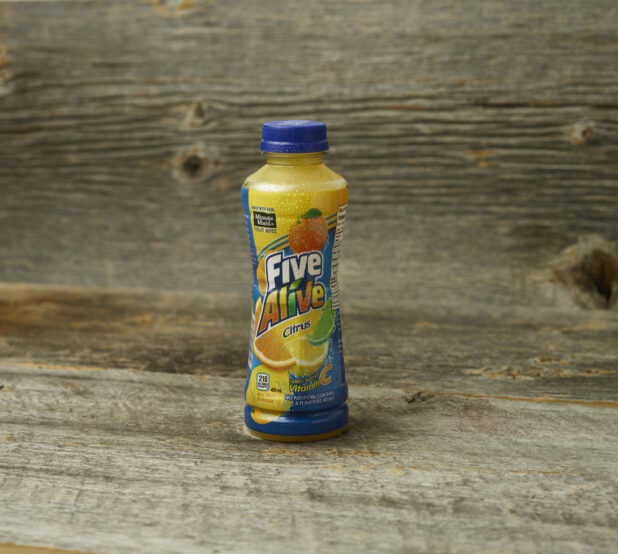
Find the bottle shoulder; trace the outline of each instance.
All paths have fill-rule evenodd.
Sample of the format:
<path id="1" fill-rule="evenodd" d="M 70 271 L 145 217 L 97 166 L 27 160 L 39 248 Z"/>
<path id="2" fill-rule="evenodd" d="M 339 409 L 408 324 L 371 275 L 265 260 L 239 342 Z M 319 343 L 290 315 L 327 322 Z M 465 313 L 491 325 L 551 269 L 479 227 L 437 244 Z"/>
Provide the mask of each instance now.
<path id="1" fill-rule="evenodd" d="M 243 187 L 253 190 L 284 192 L 298 192 L 340 190 L 348 187 L 347 180 L 324 164 L 318 164 L 307 166 L 290 166 L 266 164 L 246 178 Z"/>

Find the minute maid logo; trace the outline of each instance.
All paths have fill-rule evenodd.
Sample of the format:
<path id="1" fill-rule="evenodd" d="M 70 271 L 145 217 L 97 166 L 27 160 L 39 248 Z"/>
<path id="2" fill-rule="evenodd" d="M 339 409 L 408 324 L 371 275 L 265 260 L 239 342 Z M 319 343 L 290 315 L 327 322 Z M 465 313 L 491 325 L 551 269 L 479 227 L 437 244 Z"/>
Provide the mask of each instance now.
<path id="1" fill-rule="evenodd" d="M 260 335 L 272 327 L 295 316 L 305 313 L 312 309 L 319 309 L 324 305 L 326 298 L 326 293 L 324 285 L 316 281 L 323 273 L 323 257 L 320 251 L 312 251 L 286 256 L 280 251 L 268 255 L 265 262 L 267 289 L 256 336 Z M 304 286 L 300 288 L 303 282 Z"/>

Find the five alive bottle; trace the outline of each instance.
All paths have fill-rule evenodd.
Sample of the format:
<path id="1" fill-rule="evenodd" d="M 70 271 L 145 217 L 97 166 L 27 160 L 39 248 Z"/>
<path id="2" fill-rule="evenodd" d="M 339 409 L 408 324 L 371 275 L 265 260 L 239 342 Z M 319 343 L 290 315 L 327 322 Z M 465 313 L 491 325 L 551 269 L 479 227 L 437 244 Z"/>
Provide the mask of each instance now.
<path id="1" fill-rule="evenodd" d="M 319 440 L 342 433 L 348 421 L 347 397 L 339 313 L 339 292 L 337 278 L 338 261 L 348 200 L 348 186 L 345 179 L 325 166 L 322 160 L 328 149 L 326 125 L 319 121 L 290 120 L 268 122 L 263 125 L 261 149 L 266 155 L 266 165 L 248 177 L 240 191 L 250 243 L 253 273 L 251 332 L 246 387 L 245 423 L 251 433 L 266 439 L 291 442 Z"/>

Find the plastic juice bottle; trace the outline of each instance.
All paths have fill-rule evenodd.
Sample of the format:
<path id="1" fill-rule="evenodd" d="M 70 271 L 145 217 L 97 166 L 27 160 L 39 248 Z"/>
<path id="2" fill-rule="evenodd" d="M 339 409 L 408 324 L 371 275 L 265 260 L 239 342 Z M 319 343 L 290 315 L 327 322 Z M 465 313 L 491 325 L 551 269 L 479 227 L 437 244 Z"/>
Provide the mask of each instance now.
<path id="1" fill-rule="evenodd" d="M 261 149 L 266 155 L 266 165 L 248 177 L 240 191 L 249 236 L 254 280 L 252 291 L 253 307 L 246 387 L 245 423 L 251 433 L 262 438 L 287 442 L 313 441 L 332 437 L 342 432 L 348 422 L 347 387 L 345 380 L 339 310 L 337 271 L 348 197 L 348 182 L 323 164 L 322 159 L 328 149 L 326 125 L 319 121 L 290 120 L 268 122 L 263 125 Z"/>

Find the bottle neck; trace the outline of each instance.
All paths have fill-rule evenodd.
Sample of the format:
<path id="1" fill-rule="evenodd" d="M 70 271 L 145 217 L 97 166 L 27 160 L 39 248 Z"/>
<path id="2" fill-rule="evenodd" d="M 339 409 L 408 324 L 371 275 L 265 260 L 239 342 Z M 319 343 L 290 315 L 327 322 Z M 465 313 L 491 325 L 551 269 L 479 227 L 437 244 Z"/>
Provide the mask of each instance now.
<path id="1" fill-rule="evenodd" d="M 296 153 L 290 154 L 265 152 L 266 160 L 267 164 L 281 166 L 305 166 L 318 165 L 322 163 L 324 155 L 326 155 L 326 152 L 315 152 L 298 154 Z"/>

